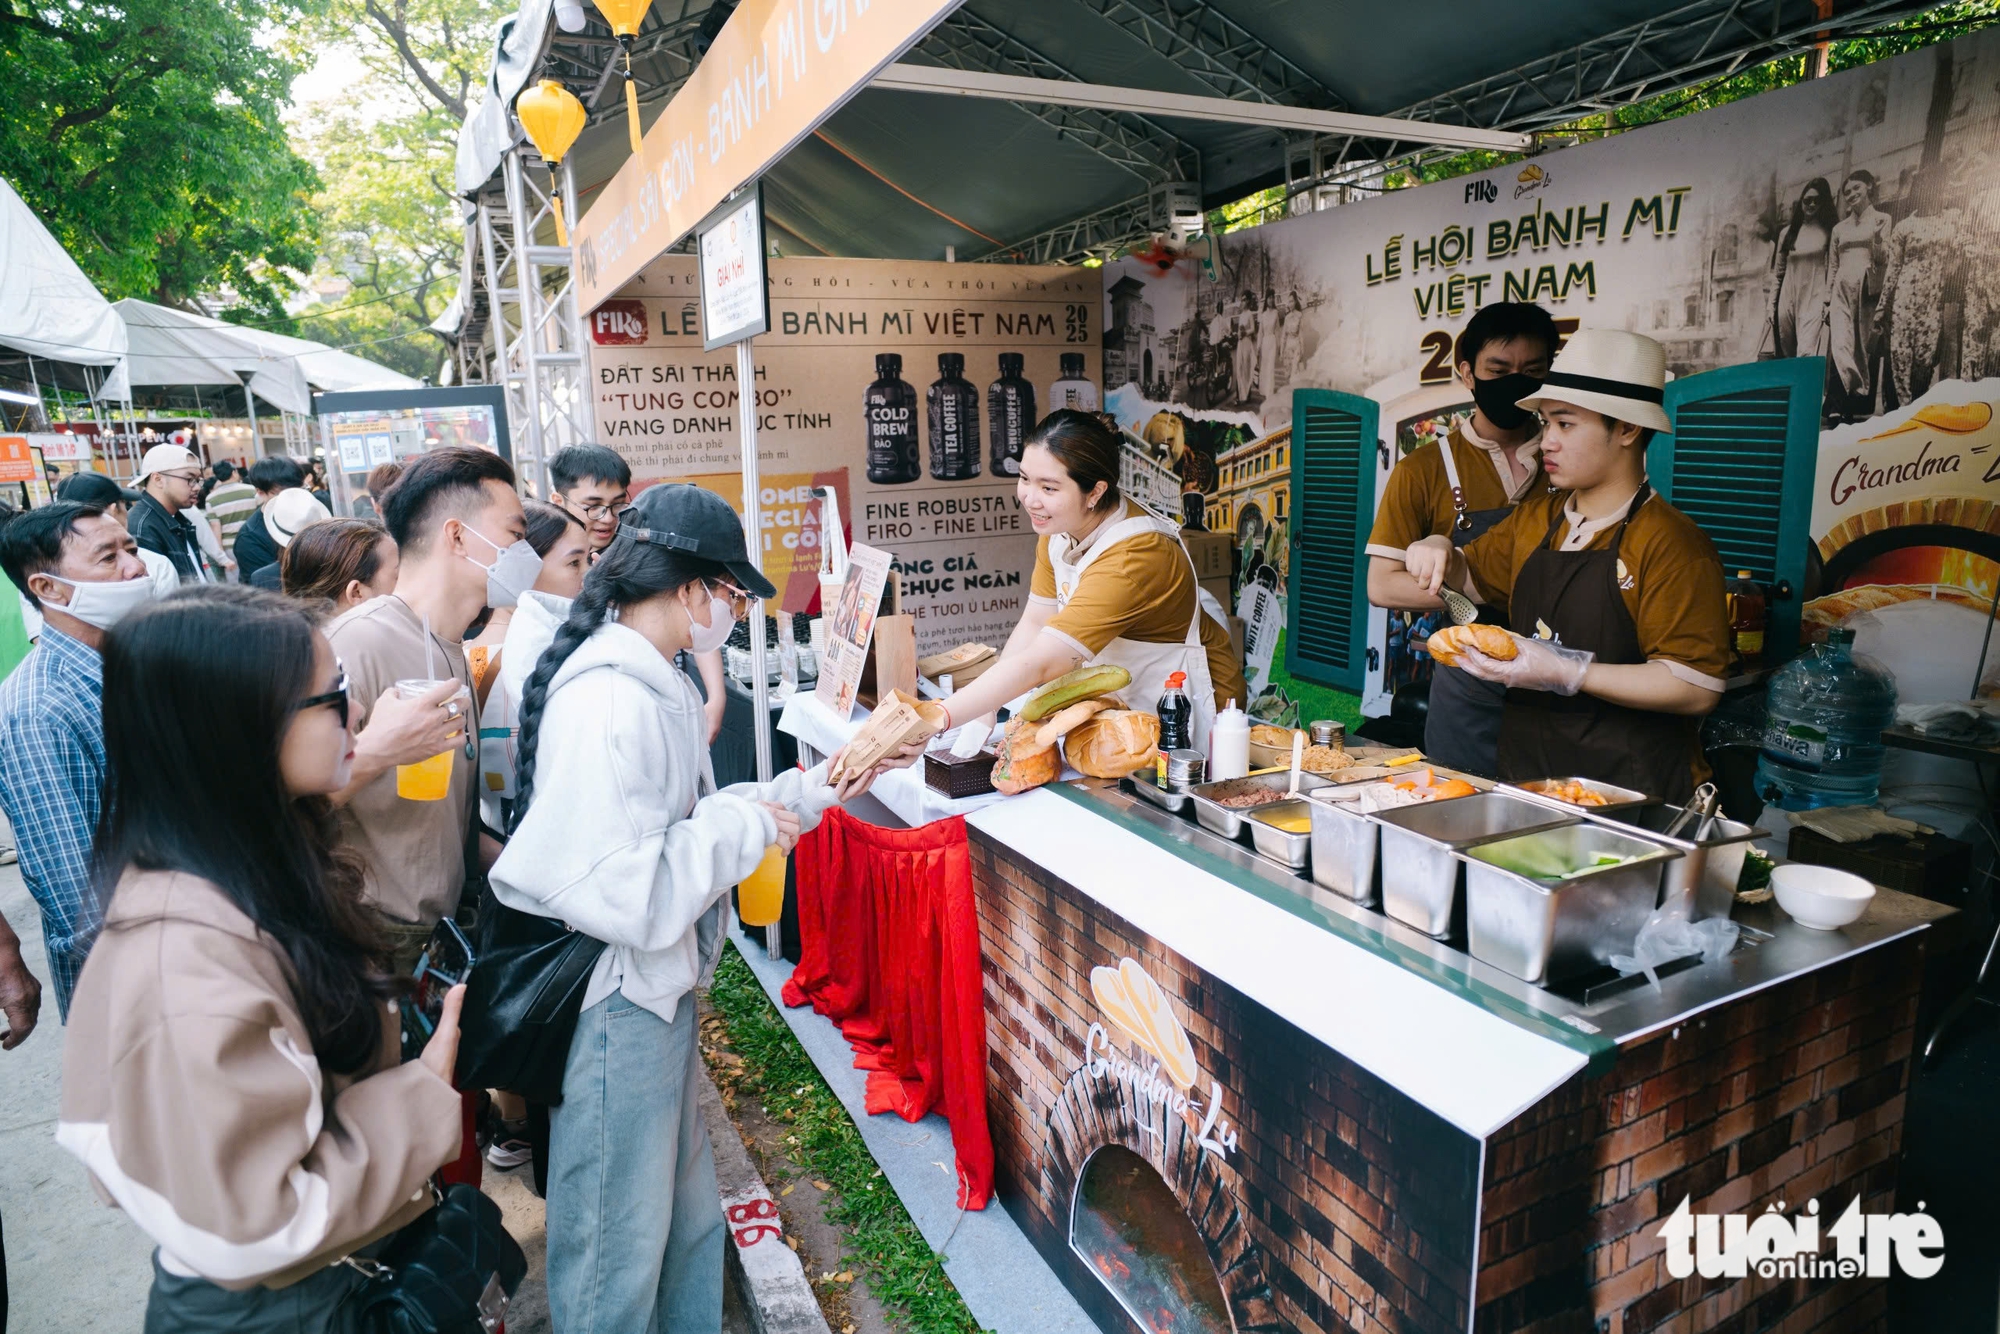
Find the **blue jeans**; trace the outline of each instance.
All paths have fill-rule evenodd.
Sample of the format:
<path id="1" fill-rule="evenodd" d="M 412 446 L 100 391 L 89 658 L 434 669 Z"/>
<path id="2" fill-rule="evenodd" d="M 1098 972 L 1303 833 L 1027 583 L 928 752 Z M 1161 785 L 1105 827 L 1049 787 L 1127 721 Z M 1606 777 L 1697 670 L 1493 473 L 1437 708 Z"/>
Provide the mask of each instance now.
<path id="1" fill-rule="evenodd" d="M 695 995 L 684 996 L 671 1025 L 617 993 L 582 1012 L 566 1063 L 562 1103 L 551 1109 L 547 1196 L 548 1286 L 553 1326 L 567 1334 L 720 1334 L 725 1233 L 711 1145 L 697 1099 L 699 1060 Z"/>

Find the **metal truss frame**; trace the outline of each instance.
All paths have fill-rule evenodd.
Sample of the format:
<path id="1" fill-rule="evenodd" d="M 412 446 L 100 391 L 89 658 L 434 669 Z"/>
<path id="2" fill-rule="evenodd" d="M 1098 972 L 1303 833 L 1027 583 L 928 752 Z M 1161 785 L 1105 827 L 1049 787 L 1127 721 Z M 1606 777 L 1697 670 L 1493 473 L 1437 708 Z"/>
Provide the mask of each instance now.
<path id="1" fill-rule="evenodd" d="M 1675 10 L 1396 111 L 1396 118 L 1462 124 L 1495 129 L 1544 130 L 1806 51 L 1825 41 L 1864 35 L 1937 6 L 1934 0 L 1864 0 L 1828 18 L 1788 16 L 1775 0 L 1696 0 Z M 1458 150 L 1427 147 L 1402 152 L 1384 140 L 1331 136 L 1294 145 L 1293 156 L 1310 155 L 1310 171 L 1287 170 L 1288 205 L 1309 194 L 1318 206 L 1375 190 L 1388 175 L 1457 155 Z M 977 258 L 990 262 L 1072 263 L 1109 253 L 1150 233 L 1147 197 L 1141 194 L 1014 241 Z M 1178 8 L 1178 0 L 1076 0 L 1100 12 L 1117 8 Z"/>
<path id="2" fill-rule="evenodd" d="M 1200 158 L 1198 150 L 1152 120 L 1141 116 L 1017 101 L 1013 105 L 1053 129 L 1060 137 L 1076 142 L 1149 185 L 1169 180 L 1199 180 Z M 967 9 L 961 8 L 933 29 L 911 53 L 952 69 L 1081 82 L 1080 75 Z"/>
<path id="3" fill-rule="evenodd" d="M 493 369 L 481 379 L 504 386 L 517 468 L 530 495 L 544 499 L 549 493 L 546 460 L 561 448 L 595 439 L 594 406 L 587 349 L 569 247 L 537 243 L 542 228 L 553 223 L 552 197 L 538 156 L 534 173 L 525 170 L 532 149 L 516 145 L 502 161 L 502 190 L 486 190 L 477 202 L 477 220 Z M 573 179 L 566 164 L 559 175 L 565 216 L 576 217 Z M 465 335 L 459 346 L 460 367 L 483 357 L 479 338 Z"/>
<path id="4" fill-rule="evenodd" d="M 1072 0 L 1115 25 L 1225 98 L 1345 110 L 1346 103 L 1332 90 L 1206 0 Z"/>

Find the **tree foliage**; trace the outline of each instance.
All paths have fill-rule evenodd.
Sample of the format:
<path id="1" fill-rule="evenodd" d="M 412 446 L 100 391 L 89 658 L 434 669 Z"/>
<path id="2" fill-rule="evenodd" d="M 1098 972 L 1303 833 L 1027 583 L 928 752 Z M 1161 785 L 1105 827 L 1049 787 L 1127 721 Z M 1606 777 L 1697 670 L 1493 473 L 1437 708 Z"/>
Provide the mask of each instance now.
<path id="1" fill-rule="evenodd" d="M 364 73 L 345 97 L 319 108 L 296 128 L 300 149 L 317 167 L 325 184 L 314 200 L 324 231 L 321 277 L 343 276 L 352 284 L 343 298 L 303 311 L 301 333 L 337 345 L 364 343 L 361 353 L 412 375 L 435 375 L 441 359 L 441 345 L 426 331 L 454 292 L 464 237 L 460 206 L 453 195 L 453 165 L 458 129 L 486 71 L 494 26 L 515 7 L 497 0 L 327 0 L 291 38 L 300 53 L 338 42 L 357 55 Z"/>
<path id="2" fill-rule="evenodd" d="M 285 298 L 314 261 L 317 231 L 308 198 L 319 183 L 311 167 L 291 150 L 281 116 L 297 66 L 281 52 L 259 41 L 259 34 L 298 23 L 319 0 L 0 0 L 0 67 L 6 74 L 9 108 L 0 119 L 0 170 L 88 274 L 110 297 L 139 296 L 176 306 L 227 288 L 253 313 L 279 318 Z"/>

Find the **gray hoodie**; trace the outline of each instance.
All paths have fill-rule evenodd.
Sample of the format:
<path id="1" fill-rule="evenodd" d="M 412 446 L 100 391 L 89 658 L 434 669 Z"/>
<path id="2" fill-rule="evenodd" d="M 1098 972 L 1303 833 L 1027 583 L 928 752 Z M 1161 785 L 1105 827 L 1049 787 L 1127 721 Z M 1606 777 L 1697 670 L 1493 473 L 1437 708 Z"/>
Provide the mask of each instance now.
<path id="1" fill-rule="evenodd" d="M 692 682 L 638 633 L 608 621 L 566 661 L 551 684 L 541 721 L 531 806 L 490 873 L 499 900 L 519 910 L 555 917 L 608 945 L 583 1000 L 586 1008 L 615 992 L 671 1022 L 681 997 L 701 983 L 720 952 L 724 897 L 754 869 L 776 837 L 775 821 L 759 801 L 785 806 L 810 830 L 836 798 L 825 780 L 826 765 L 782 774 L 769 784 L 744 783 L 717 792 L 708 753 L 701 696 Z M 532 593 L 524 596 L 508 629 L 502 660 L 503 681 L 518 694 L 568 612 L 568 600 Z"/>

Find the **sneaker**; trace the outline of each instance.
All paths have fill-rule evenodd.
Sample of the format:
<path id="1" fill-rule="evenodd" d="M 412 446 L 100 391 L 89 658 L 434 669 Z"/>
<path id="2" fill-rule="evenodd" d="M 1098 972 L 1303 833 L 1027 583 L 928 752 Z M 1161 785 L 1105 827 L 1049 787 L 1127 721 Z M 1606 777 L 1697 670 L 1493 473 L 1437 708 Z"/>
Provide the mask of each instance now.
<path id="1" fill-rule="evenodd" d="M 486 1153 L 486 1161 L 496 1169 L 508 1170 L 530 1162 L 533 1154 L 531 1142 L 528 1137 L 528 1124 L 526 1120 L 512 1121 L 496 1118 L 496 1133 Z"/>
<path id="2" fill-rule="evenodd" d="M 0 866 L 8 865 L 16 863 L 18 859 L 16 849 L 10 845 L 0 844 Z"/>

